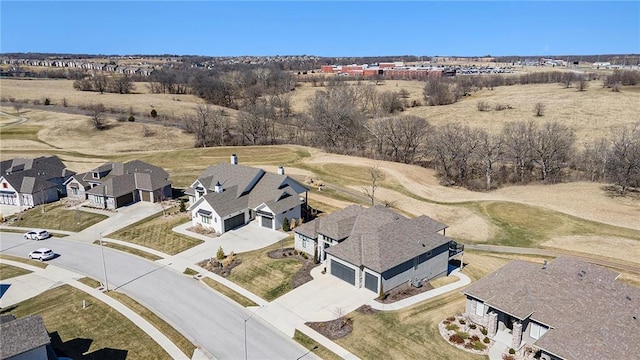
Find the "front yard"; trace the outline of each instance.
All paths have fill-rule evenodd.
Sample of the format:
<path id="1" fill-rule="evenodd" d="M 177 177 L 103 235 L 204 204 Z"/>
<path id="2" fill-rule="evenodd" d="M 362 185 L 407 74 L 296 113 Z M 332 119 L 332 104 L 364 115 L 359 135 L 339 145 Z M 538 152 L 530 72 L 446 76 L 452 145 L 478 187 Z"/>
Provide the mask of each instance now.
<path id="1" fill-rule="evenodd" d="M 170 255 L 174 255 L 202 243 L 204 241 L 172 232 L 172 228 L 190 221 L 188 213 L 182 213 L 178 212 L 178 206 L 165 210 L 165 213 L 170 215 L 163 216 L 161 213 L 151 216 L 129 226 L 107 235 L 106 237 L 129 242 L 157 250 Z"/>
<path id="2" fill-rule="evenodd" d="M 68 208 L 62 200 L 54 203 L 44 205 L 44 214 L 43 211 L 43 206 L 38 206 L 21 213 L 9 216 L 10 225 L 18 227 L 37 228 L 53 229 L 67 231 L 78 232 L 107 218 L 107 216 L 83 211 L 80 209 Z M 15 217 L 16 221 L 12 221 Z"/>
<path id="3" fill-rule="evenodd" d="M 37 296 L 0 311 L 0 314 L 12 314 L 19 318 L 29 315 L 38 314 L 42 315 L 46 327 L 51 337 L 52 345 L 58 355 L 79 359 L 172 359 L 151 337 L 118 312 L 107 305 L 87 294 L 68 285 L 64 285 L 47 291 Z M 81 308 L 84 299 L 88 305 L 86 309 Z"/>
<path id="4" fill-rule="evenodd" d="M 292 236 L 277 243 L 262 249 L 236 255 L 236 258 L 241 261 L 240 265 L 233 268 L 230 273 L 228 279 L 268 301 L 271 301 L 288 292 L 293 288 L 293 282 L 295 274 L 303 267 L 303 261 L 292 258 L 287 258 L 275 259 L 268 256 L 269 252 L 293 247 L 293 238 Z M 294 254 L 292 249 L 292 257 L 296 256 Z"/>

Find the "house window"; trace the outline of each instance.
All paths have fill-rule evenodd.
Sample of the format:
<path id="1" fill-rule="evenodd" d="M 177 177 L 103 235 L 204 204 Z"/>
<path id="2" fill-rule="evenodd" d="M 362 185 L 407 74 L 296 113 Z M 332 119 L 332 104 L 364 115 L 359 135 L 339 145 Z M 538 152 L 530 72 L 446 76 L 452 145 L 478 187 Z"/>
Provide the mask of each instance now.
<path id="1" fill-rule="evenodd" d="M 308 240 L 307 239 L 303 237 L 302 240 L 302 244 L 303 248 L 307 248 L 307 244 Z"/>
<path id="2" fill-rule="evenodd" d="M 211 224 L 211 217 L 209 216 L 201 215 L 201 222 L 204 224 Z"/>
<path id="3" fill-rule="evenodd" d="M 97 178 L 95 179 L 99 178 L 99 174 L 97 172 L 93 172 L 92 174 L 93 178 Z"/>
<path id="4" fill-rule="evenodd" d="M 79 189 L 77 188 L 71 188 L 73 196 L 74 195 L 78 195 L 79 193 Z"/>
<path id="5" fill-rule="evenodd" d="M 8 184 L 3 182 L 2 185 L 2 187 L 6 189 L 7 187 L 8 189 Z"/>
<path id="6" fill-rule="evenodd" d="M 548 329 L 544 326 L 531 322 L 530 333 L 531 338 L 536 339 L 538 339 L 544 335 Z"/>
<path id="7" fill-rule="evenodd" d="M 482 317 L 483 315 L 484 317 L 484 308 L 485 306 L 483 302 L 479 301 L 476 300 L 476 305 L 475 314 Z"/>

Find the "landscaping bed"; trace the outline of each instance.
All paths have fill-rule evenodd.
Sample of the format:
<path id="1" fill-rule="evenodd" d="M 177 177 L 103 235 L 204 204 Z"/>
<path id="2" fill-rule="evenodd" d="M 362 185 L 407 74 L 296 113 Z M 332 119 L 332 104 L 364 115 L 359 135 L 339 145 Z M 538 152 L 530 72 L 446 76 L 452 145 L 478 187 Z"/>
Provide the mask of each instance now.
<path id="1" fill-rule="evenodd" d="M 418 288 L 413 286 L 408 283 L 405 283 L 385 293 L 383 297 L 376 298 L 376 301 L 386 304 L 393 303 L 406 298 L 434 289 L 428 282 L 423 282 L 422 286 Z"/>
<path id="2" fill-rule="evenodd" d="M 310 322 L 304 323 L 308 326 L 329 339 L 334 340 L 342 338 L 349 334 L 353 331 L 353 320 L 345 316 L 332 320 L 323 322 Z"/>
<path id="3" fill-rule="evenodd" d="M 243 262 L 231 253 L 230 255 L 221 260 L 213 259 L 204 260 L 196 264 L 197 265 L 225 278 L 228 277 L 233 269 Z M 229 256 L 234 257 L 229 261 L 225 261 Z"/>
<path id="4" fill-rule="evenodd" d="M 460 349 L 471 353 L 484 355 L 488 354 L 488 349 L 494 342 L 487 337 L 487 331 L 484 327 L 472 323 L 467 319 L 461 315 L 449 317 L 438 324 L 440 333 L 446 341 Z"/>

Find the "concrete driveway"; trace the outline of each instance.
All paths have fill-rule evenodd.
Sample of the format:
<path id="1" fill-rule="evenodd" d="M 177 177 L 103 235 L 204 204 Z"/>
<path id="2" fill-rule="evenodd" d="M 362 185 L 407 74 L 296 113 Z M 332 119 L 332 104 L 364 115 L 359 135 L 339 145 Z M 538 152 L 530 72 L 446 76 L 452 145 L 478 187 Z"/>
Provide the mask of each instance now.
<path id="1" fill-rule="evenodd" d="M 97 210 L 81 208 L 82 211 L 94 212 L 107 215 L 108 218 L 81 231 L 68 237 L 67 239 L 80 240 L 88 242 L 92 242 L 98 239 L 101 233 L 104 236 L 162 211 L 162 206 L 158 203 L 138 202 L 127 206 L 120 208 L 115 211 Z"/>
<path id="2" fill-rule="evenodd" d="M 287 237 L 286 233 L 279 231 L 264 228 L 258 225 L 256 221 L 252 221 L 251 223 L 236 229 L 227 232 L 217 237 L 211 237 L 195 233 L 187 230 L 192 224 L 188 223 L 176 227 L 172 230 L 184 235 L 200 239 L 204 241 L 204 243 L 176 255 L 175 257 L 195 263 L 216 255 L 218 249 L 221 245 L 226 254 L 231 252 L 240 253 L 260 249 L 275 243 Z"/>
<path id="3" fill-rule="evenodd" d="M 366 289 L 355 287 L 329 274 L 320 274 L 324 265 L 320 265 L 311 271 L 313 280 L 283 295 L 257 311 L 257 315 L 288 335 L 293 336 L 296 327 L 302 327 L 305 322 L 328 321 L 347 314 L 377 297 L 379 295 Z"/>
<path id="4" fill-rule="evenodd" d="M 27 207 L 24 207 L 9 205 L 0 204 L 0 212 L 1 216 L 6 218 L 14 214 L 16 214 L 22 211 L 23 210 L 27 209 Z"/>

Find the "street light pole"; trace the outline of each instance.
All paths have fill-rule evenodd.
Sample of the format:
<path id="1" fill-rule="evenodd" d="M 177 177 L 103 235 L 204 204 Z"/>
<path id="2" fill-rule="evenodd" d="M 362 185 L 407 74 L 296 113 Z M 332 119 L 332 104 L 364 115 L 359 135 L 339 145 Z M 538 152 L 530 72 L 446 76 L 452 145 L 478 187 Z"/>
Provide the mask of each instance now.
<path id="1" fill-rule="evenodd" d="M 318 345 L 316 345 L 304 354 L 297 358 L 296 360 L 300 360 L 301 359 L 310 353 L 317 349 L 318 349 Z"/>
<path id="2" fill-rule="evenodd" d="M 103 273 L 104 271 L 105 287 L 107 293 L 109 291 L 108 287 L 108 283 L 106 265 L 105 258 L 104 254 L 102 237 L 102 233 L 99 233 L 99 241 L 101 252 L 102 257 Z"/>
<path id="3" fill-rule="evenodd" d="M 250 316 L 245 319 L 244 320 L 244 359 L 246 360 L 248 359 L 247 340 L 247 323 L 256 312 L 262 308 L 264 307 L 261 305 L 255 310 L 253 312 Z"/>

